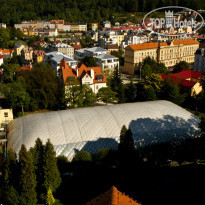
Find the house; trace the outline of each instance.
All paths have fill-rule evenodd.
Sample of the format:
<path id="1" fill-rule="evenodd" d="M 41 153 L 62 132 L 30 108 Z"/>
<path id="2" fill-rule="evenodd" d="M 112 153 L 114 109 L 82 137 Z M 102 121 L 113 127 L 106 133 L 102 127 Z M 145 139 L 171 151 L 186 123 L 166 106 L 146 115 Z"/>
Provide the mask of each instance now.
<path id="1" fill-rule="evenodd" d="M 119 47 L 118 44 L 107 44 L 107 50 L 110 51 L 119 51 Z"/>
<path id="2" fill-rule="evenodd" d="M 138 68 L 139 64 L 142 63 L 145 58 L 149 56 L 157 62 L 160 63 L 164 63 L 166 67 L 171 67 L 175 65 L 177 63 L 181 61 L 185 61 L 188 63 L 193 63 L 194 61 L 194 55 L 196 51 L 199 47 L 199 42 L 193 39 L 185 39 L 183 40 L 179 40 L 163 42 L 151 43 L 153 42 L 138 44 L 130 45 L 125 48 L 125 52 L 124 67 L 122 68 L 122 72 L 133 75 Z"/>
<path id="3" fill-rule="evenodd" d="M 160 74 L 163 80 L 166 79 L 172 79 L 173 81 L 173 83 L 177 84 L 181 87 L 182 87 L 187 90 L 189 90 L 191 96 L 193 96 L 197 95 L 201 92 L 202 92 L 201 80 L 203 76 L 201 72 L 194 71 L 192 70 L 188 70 L 184 69 L 184 70 L 178 73 L 170 74 L 171 75 Z"/>
<path id="4" fill-rule="evenodd" d="M 140 205 L 140 203 L 139 203 L 123 193 L 119 191 L 118 191 L 116 187 L 112 186 L 111 188 L 104 193 L 101 194 L 90 201 L 84 204 L 85 205 L 118 205 Z"/>
<path id="5" fill-rule="evenodd" d="M 65 32 L 69 32 L 71 30 L 71 26 L 70 23 L 64 23 L 63 29 Z"/>
<path id="6" fill-rule="evenodd" d="M 109 54 L 111 53 L 107 50 L 99 47 L 94 47 L 92 48 L 86 48 L 77 50 L 74 55 L 74 59 L 79 60 L 83 59 L 85 56 L 89 56 L 96 57 L 102 54 Z"/>
<path id="7" fill-rule="evenodd" d="M 70 58 L 73 58 L 74 56 L 74 48 L 71 46 L 67 44 L 59 42 L 60 43 L 58 43 L 54 45 L 52 45 L 52 51 L 56 51 L 60 53 L 62 53 Z"/>
<path id="8" fill-rule="evenodd" d="M 106 82 L 107 84 L 107 81 L 106 76 L 102 72 L 100 67 L 87 67 L 83 64 L 80 64 L 74 68 L 74 69 L 69 66 L 65 59 L 62 59 L 60 63 L 60 76 L 64 83 L 66 87 L 66 91 L 67 95 L 69 91 L 69 86 L 76 85 L 80 85 L 84 84 L 88 85 L 92 89 L 94 93 L 97 93 L 99 89 L 103 87 L 107 87 Z"/>
<path id="9" fill-rule="evenodd" d="M 106 28 L 110 29 L 111 27 L 111 22 L 109 21 L 103 21 L 103 27 Z"/>
<path id="10" fill-rule="evenodd" d="M 92 29 L 93 31 L 97 31 L 98 29 L 98 23 L 92 23 Z"/>
<path id="11" fill-rule="evenodd" d="M 17 77 L 21 71 L 31 71 L 32 69 L 32 64 L 31 64 L 27 66 L 22 66 L 17 72 Z"/>
<path id="12" fill-rule="evenodd" d="M 51 20 L 50 23 L 50 29 L 57 29 L 59 31 L 64 31 L 64 20 Z"/>
<path id="13" fill-rule="evenodd" d="M 12 109 L 4 109 L 0 108 L 0 123 L 1 125 L 6 123 L 7 124 L 11 121 L 13 120 L 13 114 Z"/>
<path id="14" fill-rule="evenodd" d="M 21 51 L 21 58 L 20 59 L 22 63 L 27 64 L 33 62 L 33 48 L 31 47 L 25 46 L 27 47 L 24 47 Z"/>
<path id="15" fill-rule="evenodd" d="M 46 53 L 44 58 L 44 62 L 50 64 L 53 69 L 57 71 L 60 69 L 60 64 L 63 58 L 66 61 L 70 68 L 76 68 L 77 64 L 77 61 L 73 59 L 72 59 L 65 55 L 61 53 L 54 51 L 55 52 Z"/>
<path id="16" fill-rule="evenodd" d="M 200 48 L 196 50 L 195 55 L 194 66 L 194 70 L 200 72 L 205 73 L 205 48 Z"/>
<path id="17" fill-rule="evenodd" d="M 82 49 L 82 46 L 80 45 L 73 45 L 74 49 L 74 51 Z"/>
<path id="18" fill-rule="evenodd" d="M 87 23 L 71 23 L 70 26 L 70 31 L 87 31 Z"/>
<path id="19" fill-rule="evenodd" d="M 119 58 L 116 57 L 111 55 L 106 54 L 102 54 L 100 55 L 96 57 L 95 56 L 96 62 L 99 66 L 100 66 L 104 73 L 105 70 L 109 70 L 113 72 L 115 69 L 116 68 L 118 67 L 119 69 Z"/>
<path id="20" fill-rule="evenodd" d="M 26 47 L 26 44 L 24 43 L 19 42 L 21 43 L 15 43 L 14 46 L 14 51 L 18 57 L 19 55 L 20 57 L 22 49 Z"/>
<path id="21" fill-rule="evenodd" d="M 45 55 L 45 52 L 42 50 L 35 50 L 33 53 L 33 59 L 38 63 L 44 62 L 43 61 Z"/>

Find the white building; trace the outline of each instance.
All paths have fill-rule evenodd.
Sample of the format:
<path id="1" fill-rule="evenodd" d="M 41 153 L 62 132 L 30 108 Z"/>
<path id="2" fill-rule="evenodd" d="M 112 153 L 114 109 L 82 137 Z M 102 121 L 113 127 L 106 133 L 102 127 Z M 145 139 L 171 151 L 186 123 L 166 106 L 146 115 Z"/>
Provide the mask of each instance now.
<path id="1" fill-rule="evenodd" d="M 3 57 L 0 53 L 0 67 L 3 63 Z"/>
<path id="2" fill-rule="evenodd" d="M 73 58 L 74 56 L 74 48 L 71 46 L 67 44 L 63 43 L 59 43 L 57 44 L 52 46 L 52 51 L 56 51 L 60 53 L 62 53 L 70 58 Z"/>
<path id="3" fill-rule="evenodd" d="M 77 61 L 73 60 L 75 59 L 72 59 L 65 55 L 56 51 L 48 53 L 47 53 L 44 58 L 44 62 L 50 64 L 53 69 L 57 71 L 58 71 L 60 67 L 60 63 L 62 59 L 65 59 L 70 68 L 76 68 L 77 64 Z"/>
<path id="4" fill-rule="evenodd" d="M 205 73 L 205 49 L 203 48 L 198 48 L 195 54 L 194 69 L 196 71 L 200 72 Z"/>
<path id="5" fill-rule="evenodd" d="M 70 23 L 64 23 L 63 28 L 64 31 L 70 31 L 71 30 L 71 26 Z"/>
<path id="6" fill-rule="evenodd" d="M 111 28 L 111 22 L 109 21 L 103 21 L 103 27 L 106 28 Z"/>
<path id="7" fill-rule="evenodd" d="M 96 57 L 97 64 L 100 66 L 103 71 L 107 70 L 114 71 L 114 70 L 117 66 L 119 69 L 119 59 L 116 57 L 111 55 L 105 54 L 101 54 L 101 55 Z"/>
<path id="8" fill-rule="evenodd" d="M 87 48 L 76 50 L 74 55 L 74 59 L 78 60 L 78 61 L 82 60 L 85 56 L 89 56 L 96 57 L 102 54 L 106 54 L 110 52 L 109 51 L 105 49 L 98 47 L 94 47 L 92 48 Z"/>

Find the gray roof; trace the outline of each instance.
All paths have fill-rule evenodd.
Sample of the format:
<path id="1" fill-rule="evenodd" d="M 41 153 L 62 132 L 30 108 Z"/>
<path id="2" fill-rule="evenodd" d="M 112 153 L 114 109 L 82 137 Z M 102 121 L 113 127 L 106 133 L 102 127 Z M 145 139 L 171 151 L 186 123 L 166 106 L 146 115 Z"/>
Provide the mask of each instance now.
<path id="1" fill-rule="evenodd" d="M 46 53 L 46 55 L 44 56 L 48 57 L 54 61 L 58 63 L 62 61 L 61 60 L 64 58 L 67 62 L 71 61 L 76 62 L 78 61 L 76 61 L 73 59 L 72 59 L 65 55 L 59 52 L 55 51 L 54 52 Z"/>
<path id="2" fill-rule="evenodd" d="M 117 149 L 118 145 L 120 132 L 123 125 L 130 127 L 131 133 L 132 131 L 135 145 L 140 146 L 145 146 L 153 144 L 170 142 L 173 141 L 181 141 L 187 138 L 199 136 L 198 124 L 200 123 L 200 120 L 192 114 L 184 109 L 168 101 L 153 101 L 149 102 L 142 102 L 103 106 L 92 107 L 86 108 L 70 109 L 62 111 L 56 111 L 41 113 L 26 115 L 10 122 L 8 126 L 8 149 L 11 148 L 17 153 L 18 153 L 23 142 L 28 149 L 33 146 L 38 137 L 42 139 L 44 144 L 49 138 L 53 144 L 56 151 L 57 155 L 64 155 L 71 159 L 77 151 L 84 150 L 94 154 L 99 149 L 108 147 L 107 148 Z"/>
<path id="3" fill-rule="evenodd" d="M 108 50 L 98 47 L 94 47 L 92 48 L 86 48 L 85 50 L 93 52 L 110 52 Z"/>
<path id="4" fill-rule="evenodd" d="M 22 46 L 22 45 L 26 46 L 26 44 L 24 43 L 18 42 L 20 43 L 15 43 L 14 46 L 16 48 L 18 48 Z"/>
<path id="5" fill-rule="evenodd" d="M 117 57 L 110 55 L 106 54 L 102 54 L 98 56 L 95 58 L 103 60 L 106 59 L 119 59 Z"/>

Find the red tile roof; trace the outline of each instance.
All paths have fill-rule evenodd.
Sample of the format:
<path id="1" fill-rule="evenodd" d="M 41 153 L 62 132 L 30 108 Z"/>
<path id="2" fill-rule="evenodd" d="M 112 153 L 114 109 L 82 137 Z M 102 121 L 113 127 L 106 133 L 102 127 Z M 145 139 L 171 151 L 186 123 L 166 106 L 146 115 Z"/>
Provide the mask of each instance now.
<path id="1" fill-rule="evenodd" d="M 129 197 L 127 196 L 123 193 L 119 191 L 118 191 L 116 187 L 112 186 L 109 190 L 93 199 L 85 204 L 86 205 L 119 205 L 139 205 L 141 204 L 135 201 Z"/>
<path id="2" fill-rule="evenodd" d="M 178 73 L 171 74 L 170 76 L 177 77 L 183 79 L 187 79 L 191 78 L 196 79 L 200 79 L 202 77 L 202 73 L 200 72 L 195 71 L 191 70 L 188 70 L 184 69 L 184 70 Z"/>
<path id="3" fill-rule="evenodd" d="M 82 48 L 82 46 L 80 45 L 73 45 L 74 49 L 74 50 L 78 50 Z"/>
<path id="4" fill-rule="evenodd" d="M 32 65 L 28 66 L 22 66 L 18 71 L 18 72 L 25 71 L 30 71 L 32 69 Z"/>
<path id="5" fill-rule="evenodd" d="M 3 59 L 3 57 L 4 56 L 0 55 L 0 59 Z"/>

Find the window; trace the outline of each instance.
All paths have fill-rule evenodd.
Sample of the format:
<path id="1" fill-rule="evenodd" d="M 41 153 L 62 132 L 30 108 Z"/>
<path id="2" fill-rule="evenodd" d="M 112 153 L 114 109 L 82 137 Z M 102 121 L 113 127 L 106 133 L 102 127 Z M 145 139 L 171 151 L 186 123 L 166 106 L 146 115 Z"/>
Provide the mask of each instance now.
<path id="1" fill-rule="evenodd" d="M 4 117 L 8 117 L 8 112 L 4 112 Z"/>

